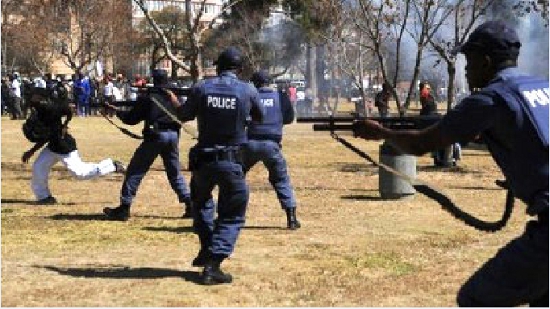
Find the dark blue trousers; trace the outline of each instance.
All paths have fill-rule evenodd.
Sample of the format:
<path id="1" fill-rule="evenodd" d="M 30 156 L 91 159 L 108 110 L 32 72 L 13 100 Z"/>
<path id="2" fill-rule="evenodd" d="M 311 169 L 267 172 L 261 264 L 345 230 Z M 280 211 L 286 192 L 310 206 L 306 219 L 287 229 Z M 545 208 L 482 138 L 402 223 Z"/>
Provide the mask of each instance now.
<path id="1" fill-rule="evenodd" d="M 217 161 L 209 163 L 204 163 L 193 172 L 191 182 L 191 195 L 193 203 L 194 219 L 194 228 L 199 237 L 202 250 L 208 250 L 213 254 L 224 258 L 230 256 L 234 249 L 235 244 L 241 229 L 245 222 L 246 207 L 249 199 L 249 192 L 241 165 L 230 161 Z M 212 196 L 212 192 L 215 186 L 218 186 L 217 218 L 215 218 L 216 212 L 216 206 Z"/>
<path id="2" fill-rule="evenodd" d="M 126 174 L 122 185 L 120 201 L 121 205 L 130 205 L 136 195 L 139 186 L 143 178 L 158 155 L 162 158 L 168 180 L 172 188 L 177 195 L 180 203 L 189 199 L 189 192 L 184 178 L 181 172 L 181 167 L 179 159 L 179 133 L 176 131 L 161 131 L 156 138 L 147 137 L 137 148 L 127 168 Z"/>
<path id="3" fill-rule="evenodd" d="M 548 307 L 549 271 L 548 243 L 549 239 L 548 220 L 546 215 L 546 221 L 530 221 L 527 225 L 524 233 L 499 250 L 496 255 L 475 272 L 461 288 L 458 294 L 457 301 L 459 306 L 478 307 L 507 307 L 524 305 Z"/>
<path id="4" fill-rule="evenodd" d="M 282 152 L 278 143 L 268 140 L 249 140 L 247 144 L 243 147 L 243 168 L 246 174 L 257 162 L 261 161 L 267 169 L 269 174 L 269 181 L 275 190 L 279 201 L 283 209 L 292 208 L 296 207 L 296 203 L 294 193 L 290 182 L 290 178 L 288 174 L 286 161 L 283 156 Z"/>

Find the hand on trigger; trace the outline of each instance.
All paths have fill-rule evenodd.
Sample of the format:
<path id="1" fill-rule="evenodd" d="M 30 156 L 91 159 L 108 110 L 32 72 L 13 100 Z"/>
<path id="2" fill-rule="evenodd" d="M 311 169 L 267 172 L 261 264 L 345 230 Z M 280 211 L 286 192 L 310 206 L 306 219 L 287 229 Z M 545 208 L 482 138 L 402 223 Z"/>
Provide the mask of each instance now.
<path id="1" fill-rule="evenodd" d="M 383 139 L 383 132 L 384 128 L 381 124 L 375 121 L 371 120 L 359 120 L 354 122 L 354 136 L 369 140 L 378 140 Z"/>

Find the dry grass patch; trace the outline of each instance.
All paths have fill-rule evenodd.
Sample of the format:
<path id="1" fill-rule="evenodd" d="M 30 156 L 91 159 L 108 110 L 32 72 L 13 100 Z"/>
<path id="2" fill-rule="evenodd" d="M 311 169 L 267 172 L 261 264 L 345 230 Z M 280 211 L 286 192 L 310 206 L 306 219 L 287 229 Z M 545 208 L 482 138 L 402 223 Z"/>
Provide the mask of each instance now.
<path id="1" fill-rule="evenodd" d="M 20 156 L 30 145 L 21 134 L 21 122 L 2 118 L 2 153 L 2 306 L 102 306 L 194 307 L 207 306 L 322 306 L 454 306 L 456 293 L 461 283 L 501 246 L 521 232 L 527 218 L 519 202 L 509 224 L 502 232 L 491 234 L 479 232 L 458 222 L 442 210 L 435 202 L 420 195 L 397 201 L 381 200 L 378 191 L 378 170 L 332 140 L 328 134 L 312 131 L 310 125 L 294 124 L 287 127 L 283 145 L 298 203 L 298 215 L 303 227 L 295 232 L 286 230 L 285 216 L 267 180 L 267 173 L 261 165 L 256 166 L 248 175 L 251 192 L 246 225 L 243 229 L 234 254 L 223 266 L 236 277 L 232 285 L 206 287 L 196 284 L 200 269 L 189 266 L 198 249 L 198 241 L 192 230 L 190 221 L 179 218 L 183 211 L 169 185 L 160 160 L 156 161 L 142 183 L 128 223 L 103 221 L 101 214 L 102 207 L 118 204 L 122 176 L 113 175 L 90 181 L 76 181 L 59 165 L 50 175 L 50 187 L 61 204 L 54 206 L 35 206 L 29 184 L 32 166 L 20 164 Z M 441 188 L 459 205 L 485 219 L 496 220 L 502 214 L 506 194 L 493 183 L 502 176 L 487 152 L 481 149 L 466 149 L 459 168 L 432 169 L 430 156 L 418 158 L 418 177 Z M 75 118 L 71 127 L 84 161 L 98 161 L 108 156 L 128 162 L 139 142 L 125 137 L 101 118 Z M 377 158 L 379 143 L 352 140 L 359 147 Z M 187 163 L 186 153 L 192 141 L 183 135 L 180 143 L 182 165 Z M 137 133 L 142 128 L 138 126 L 131 129 Z"/>

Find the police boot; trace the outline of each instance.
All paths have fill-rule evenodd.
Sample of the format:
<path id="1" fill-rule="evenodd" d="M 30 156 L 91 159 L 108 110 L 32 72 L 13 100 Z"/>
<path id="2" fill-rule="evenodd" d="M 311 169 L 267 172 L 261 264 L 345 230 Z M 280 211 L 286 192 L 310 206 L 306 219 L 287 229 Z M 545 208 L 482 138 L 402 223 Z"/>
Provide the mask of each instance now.
<path id="1" fill-rule="evenodd" d="M 295 230 L 301 227 L 301 225 L 299 221 L 297 220 L 296 215 L 296 208 L 294 207 L 292 208 L 287 208 L 285 209 L 287 218 L 287 227 L 292 230 Z"/>
<path id="2" fill-rule="evenodd" d="M 185 200 L 187 201 L 184 201 L 185 208 L 184 212 L 182 216 L 182 218 L 188 219 L 189 218 L 193 218 L 192 208 L 192 204 L 190 200 Z"/>
<path id="3" fill-rule="evenodd" d="M 192 262 L 192 266 L 197 267 L 202 267 L 206 266 L 206 264 L 211 257 L 211 254 L 209 250 L 207 249 L 201 249 L 197 255 L 193 260 Z"/>
<path id="4" fill-rule="evenodd" d="M 230 274 L 222 272 L 220 268 L 220 265 L 223 260 L 224 259 L 218 256 L 212 256 L 207 262 L 205 266 L 202 274 L 201 283 L 205 285 L 213 285 L 227 283 L 232 283 L 232 277 Z"/>
<path id="5" fill-rule="evenodd" d="M 129 214 L 130 207 L 126 205 L 121 205 L 121 206 L 114 208 L 106 207 L 102 210 L 108 219 L 116 221 L 127 221 L 130 215 Z"/>

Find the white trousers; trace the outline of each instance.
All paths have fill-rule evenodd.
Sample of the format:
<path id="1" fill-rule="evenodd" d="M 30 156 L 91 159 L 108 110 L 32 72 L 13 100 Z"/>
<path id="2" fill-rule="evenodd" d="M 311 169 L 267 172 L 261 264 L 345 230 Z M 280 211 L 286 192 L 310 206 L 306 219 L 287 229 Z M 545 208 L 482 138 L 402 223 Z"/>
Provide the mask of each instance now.
<path id="1" fill-rule="evenodd" d="M 98 163 L 91 163 L 83 162 L 79 155 L 77 150 L 71 152 L 67 154 L 58 154 L 51 151 L 48 147 L 44 147 L 33 164 L 31 186 L 33 192 L 37 199 L 40 200 L 52 195 L 49 189 L 48 182 L 49 174 L 51 169 L 57 162 L 61 161 L 66 168 L 70 171 L 72 175 L 78 179 L 83 180 L 90 179 L 108 174 L 114 172 L 116 169 L 112 159 L 108 158 Z"/>

